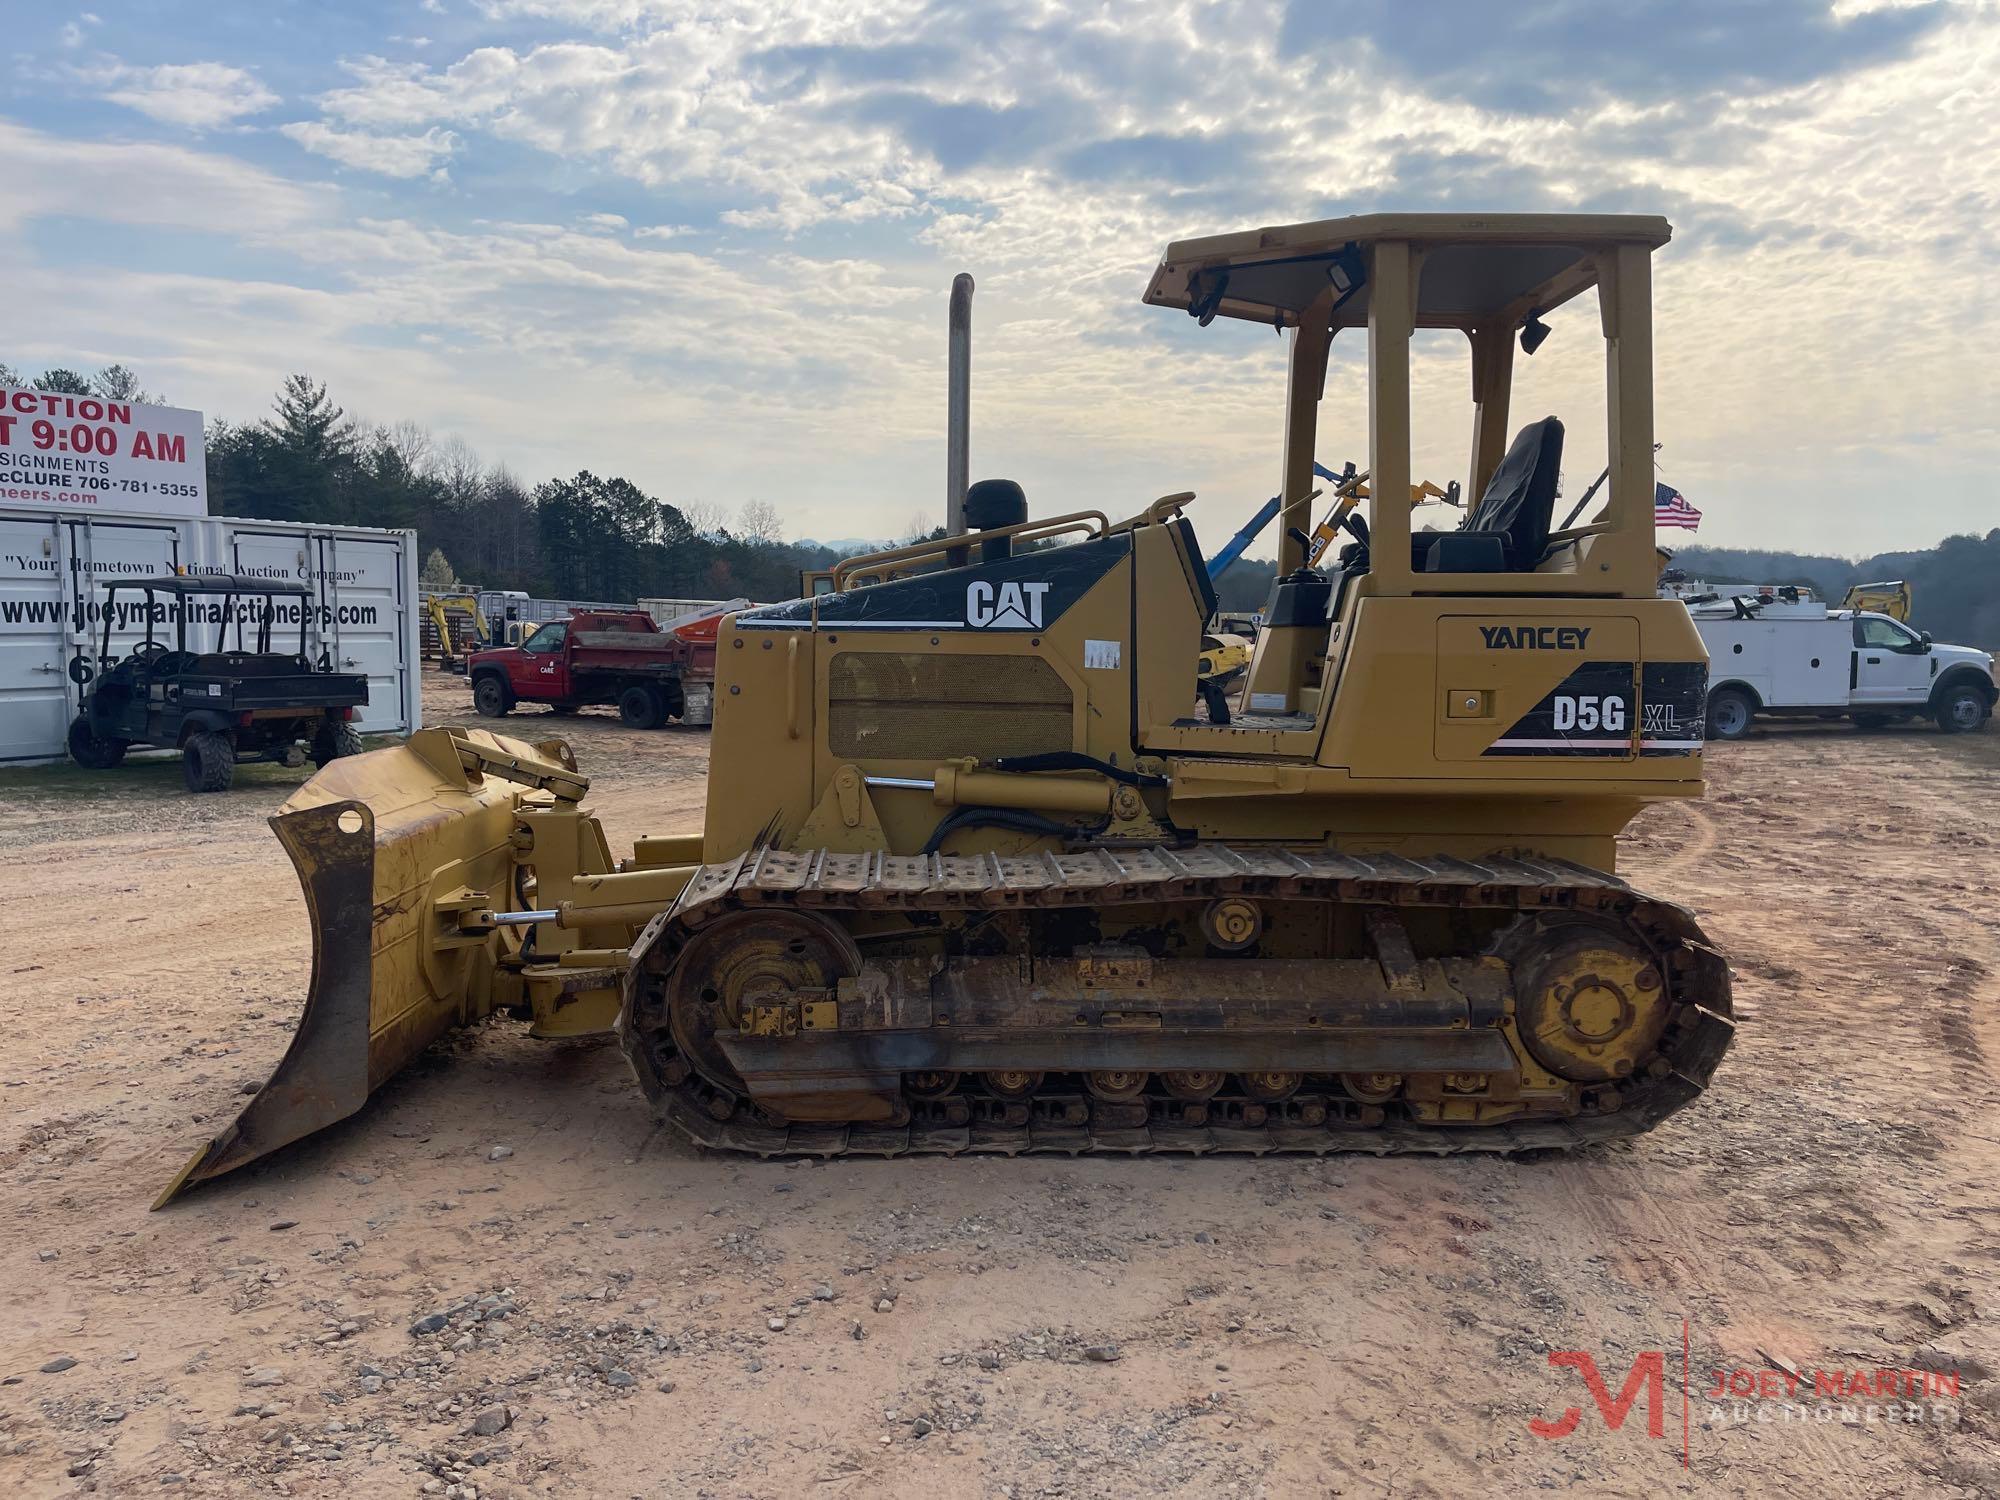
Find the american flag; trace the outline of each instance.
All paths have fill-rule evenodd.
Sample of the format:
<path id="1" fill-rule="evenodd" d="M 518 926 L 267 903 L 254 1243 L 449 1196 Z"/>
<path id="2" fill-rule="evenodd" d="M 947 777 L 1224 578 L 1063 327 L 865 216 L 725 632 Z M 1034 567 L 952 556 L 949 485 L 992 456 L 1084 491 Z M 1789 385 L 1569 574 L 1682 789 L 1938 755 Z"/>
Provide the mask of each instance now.
<path id="1" fill-rule="evenodd" d="M 1655 527 L 1676 527 L 1692 531 L 1698 529 L 1702 513 L 1694 507 L 1676 490 L 1663 483 L 1656 483 Z"/>

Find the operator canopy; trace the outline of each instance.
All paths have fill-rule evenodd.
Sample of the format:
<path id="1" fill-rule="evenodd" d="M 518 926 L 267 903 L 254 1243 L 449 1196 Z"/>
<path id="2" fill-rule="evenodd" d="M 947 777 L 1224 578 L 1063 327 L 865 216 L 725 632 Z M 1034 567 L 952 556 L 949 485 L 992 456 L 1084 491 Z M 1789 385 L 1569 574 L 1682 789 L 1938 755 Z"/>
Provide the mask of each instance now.
<path id="1" fill-rule="evenodd" d="M 1366 249 L 1375 241 L 1407 241 L 1423 254 L 1415 322 L 1418 327 L 1470 328 L 1494 321 L 1515 323 L 1561 304 L 1597 282 L 1594 252 L 1613 244 L 1664 245 L 1672 234 L 1666 219 L 1648 215 L 1376 214 L 1171 242 L 1144 295 L 1147 304 L 1184 308 L 1205 324 L 1217 315 L 1288 327 L 1330 286 L 1334 293 L 1333 327 L 1366 326 L 1369 308 Z"/>

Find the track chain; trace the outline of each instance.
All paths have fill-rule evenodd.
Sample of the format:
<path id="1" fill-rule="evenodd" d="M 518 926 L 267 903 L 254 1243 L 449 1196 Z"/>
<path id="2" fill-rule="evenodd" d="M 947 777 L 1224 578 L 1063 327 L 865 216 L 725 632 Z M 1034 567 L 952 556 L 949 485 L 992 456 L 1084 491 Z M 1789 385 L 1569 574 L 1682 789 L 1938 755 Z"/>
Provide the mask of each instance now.
<path id="1" fill-rule="evenodd" d="M 1641 894 L 1614 876 L 1566 860 L 1492 857 L 1477 861 L 1207 845 L 1184 848 L 1144 845 L 1008 856 L 759 850 L 701 869 L 674 907 L 652 920 L 636 944 L 619 1032 L 642 1085 L 665 1119 L 704 1146 L 762 1156 L 897 1156 L 909 1154 L 1308 1154 L 1445 1155 L 1563 1150 L 1642 1133 L 1701 1094 L 1733 1037 L 1729 967 L 1685 908 Z M 1522 913 L 1589 913 L 1624 921 L 1654 955 L 1670 987 L 1673 1007 L 1657 1053 L 1621 1089 L 1611 1112 L 1490 1124 L 1428 1124 L 1332 1099 L 1324 1125 L 1306 1125 L 1276 1109 L 1264 1126 L 1128 1123 L 1113 1109 L 1079 1122 L 977 1120 L 963 1125 L 786 1124 L 768 1121 L 676 1058 L 662 1016 L 664 979 L 684 946 L 706 924 L 730 912 L 773 906 L 812 910 L 947 912 L 1209 900 L 1226 895 L 1405 907 L 1456 906 Z"/>

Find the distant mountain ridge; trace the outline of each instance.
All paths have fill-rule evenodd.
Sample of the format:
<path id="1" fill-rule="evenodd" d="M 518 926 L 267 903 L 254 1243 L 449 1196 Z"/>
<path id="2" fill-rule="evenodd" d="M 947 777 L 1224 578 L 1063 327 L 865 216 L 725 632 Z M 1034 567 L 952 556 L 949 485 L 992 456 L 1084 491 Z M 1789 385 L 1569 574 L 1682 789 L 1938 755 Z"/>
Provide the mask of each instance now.
<path id="1" fill-rule="evenodd" d="M 804 548 L 822 548 L 839 554 L 848 555 L 888 550 L 902 544 L 878 539 L 856 538 L 842 538 L 829 540 L 801 539 L 792 545 Z"/>

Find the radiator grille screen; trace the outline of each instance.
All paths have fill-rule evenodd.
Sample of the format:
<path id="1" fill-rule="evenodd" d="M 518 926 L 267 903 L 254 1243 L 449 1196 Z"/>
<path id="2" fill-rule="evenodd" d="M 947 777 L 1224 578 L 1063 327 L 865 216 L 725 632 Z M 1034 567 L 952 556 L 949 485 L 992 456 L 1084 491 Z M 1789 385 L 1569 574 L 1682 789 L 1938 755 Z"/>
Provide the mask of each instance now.
<path id="1" fill-rule="evenodd" d="M 1067 684 L 1048 662 L 1036 656 L 939 655 L 849 651 L 835 654 L 830 667 L 829 740 L 832 754 L 853 759 L 939 759 L 970 755 L 983 759 L 1073 749 L 1073 699 Z"/>

